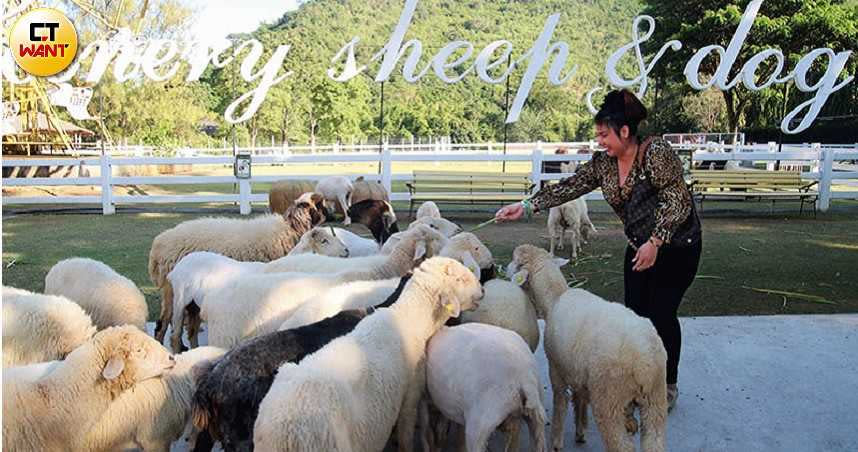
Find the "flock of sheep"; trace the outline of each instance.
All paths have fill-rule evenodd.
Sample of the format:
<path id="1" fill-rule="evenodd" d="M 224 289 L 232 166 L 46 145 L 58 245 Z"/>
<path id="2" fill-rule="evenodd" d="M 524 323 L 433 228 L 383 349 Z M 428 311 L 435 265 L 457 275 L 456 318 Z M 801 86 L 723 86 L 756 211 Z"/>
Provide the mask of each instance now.
<path id="1" fill-rule="evenodd" d="M 358 183 L 333 177 L 292 198 L 286 185 L 272 191 L 274 213 L 250 219 L 206 218 L 184 222 L 156 236 L 151 246 L 148 269 L 151 280 L 162 291 L 161 312 L 153 338 L 145 333 L 146 302 L 136 285 L 101 262 L 76 257 L 58 262 L 46 275 L 44 295 L 3 286 L 3 449 L 9 450 L 166 451 L 182 437 L 192 450 L 211 450 L 218 442 L 225 451 L 380 451 L 394 443 L 399 450 L 440 450 L 454 441 L 471 452 L 487 450 L 489 437 L 496 429 L 506 433 L 506 450 L 517 449 L 521 422 L 529 428 L 532 450 L 548 451 L 545 410 L 535 354 L 541 336 L 536 319 L 545 320 L 544 346 L 549 365 L 554 407 L 550 437 L 553 450 L 563 449 L 563 423 L 570 400 L 574 403 L 576 441 L 584 441 L 589 403 L 607 451 L 634 451 L 634 434 L 640 429 L 644 451 L 664 451 L 667 410 L 664 348 L 650 321 L 581 289 L 570 289 L 559 267 L 569 262 L 533 245 L 518 245 L 506 270 L 509 280 L 496 278 L 494 257 L 479 239 L 443 217 L 433 202 L 421 204 L 416 220 L 400 233 L 385 191 L 372 184 L 358 197 Z M 323 223 L 331 218 L 327 205 L 333 201 L 350 221 L 367 225 L 374 240 Z M 576 239 L 582 228 L 591 228 L 584 203 L 555 214 Z M 208 345 L 198 345 L 201 323 L 207 323 Z M 162 344 L 169 331 L 170 350 Z"/>

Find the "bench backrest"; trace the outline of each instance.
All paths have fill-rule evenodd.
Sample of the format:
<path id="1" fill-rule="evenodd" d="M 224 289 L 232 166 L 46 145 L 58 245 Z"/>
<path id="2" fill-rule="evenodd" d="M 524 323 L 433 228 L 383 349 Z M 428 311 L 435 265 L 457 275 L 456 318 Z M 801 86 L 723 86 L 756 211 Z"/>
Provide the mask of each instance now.
<path id="1" fill-rule="evenodd" d="M 765 189 L 799 189 L 809 184 L 802 180 L 800 173 L 783 171 L 730 171 L 708 170 L 692 170 L 690 175 L 696 191 L 708 188 L 741 188 L 752 189 L 756 188 Z"/>
<path id="2" fill-rule="evenodd" d="M 530 179 L 530 175 L 525 173 L 501 173 L 454 171 L 413 171 L 412 185 L 415 191 L 446 191 L 453 190 L 475 192 L 489 192 L 508 191 L 528 193 L 533 185 Z"/>

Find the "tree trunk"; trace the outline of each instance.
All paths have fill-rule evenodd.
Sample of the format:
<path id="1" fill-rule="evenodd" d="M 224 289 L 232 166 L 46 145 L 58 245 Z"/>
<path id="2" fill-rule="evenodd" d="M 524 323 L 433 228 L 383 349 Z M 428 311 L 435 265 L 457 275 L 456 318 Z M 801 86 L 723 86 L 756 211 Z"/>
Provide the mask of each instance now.
<path id="1" fill-rule="evenodd" d="M 726 91 L 721 91 L 725 102 L 727 113 L 728 124 L 731 132 L 736 133 L 738 130 L 738 125 L 739 119 L 737 110 L 734 104 L 735 97 L 731 90 Z"/>

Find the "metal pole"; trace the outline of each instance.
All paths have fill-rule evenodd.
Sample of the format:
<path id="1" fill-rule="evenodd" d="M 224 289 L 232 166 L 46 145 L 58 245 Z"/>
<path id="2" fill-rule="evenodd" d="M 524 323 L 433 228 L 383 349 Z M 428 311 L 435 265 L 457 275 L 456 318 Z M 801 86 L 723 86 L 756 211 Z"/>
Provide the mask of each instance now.
<path id="1" fill-rule="evenodd" d="M 508 116 L 509 112 L 509 104 L 510 82 L 511 73 L 507 76 L 505 89 L 504 118 L 503 141 L 503 154 L 505 157 L 507 153 L 508 131 L 508 124 L 506 120 Z M 502 172 L 505 172 L 506 164 L 506 160 L 502 160 Z M 508 66 L 511 66 L 511 53 L 508 57 Z"/>
<path id="2" fill-rule="evenodd" d="M 785 116 L 786 112 L 787 102 L 787 84 L 784 84 L 783 102 L 782 107 L 782 112 L 781 117 Z M 781 127 L 778 128 L 779 133 L 778 144 L 778 153 L 780 153 L 782 148 L 783 135 L 783 131 Z M 774 170 L 777 171 L 780 169 L 780 159 L 775 162 Z"/>
<path id="3" fill-rule="evenodd" d="M 384 120 L 384 81 L 382 81 L 380 91 L 380 104 L 379 127 L 379 153 L 381 154 L 383 151 L 383 142 Z M 378 169 L 378 174 L 381 174 L 381 160 L 379 160 Z"/>
<path id="4" fill-rule="evenodd" d="M 237 153 L 237 142 L 235 125 L 234 122 L 231 126 L 233 163 L 235 164 Z M 235 69 L 236 65 L 233 65 L 232 77 L 231 84 L 232 95 L 232 99 L 236 99 L 235 94 L 236 90 L 235 86 L 236 78 L 236 74 Z M 234 181 L 233 186 L 233 193 L 235 193 L 237 189 L 237 185 Z M 232 39 L 232 47 L 235 48 L 235 41 L 236 40 Z"/>

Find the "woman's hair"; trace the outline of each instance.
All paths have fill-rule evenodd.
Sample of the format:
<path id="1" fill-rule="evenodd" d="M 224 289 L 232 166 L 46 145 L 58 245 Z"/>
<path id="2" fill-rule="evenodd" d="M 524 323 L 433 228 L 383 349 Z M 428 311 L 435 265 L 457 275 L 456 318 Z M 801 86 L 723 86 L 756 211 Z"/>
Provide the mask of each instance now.
<path id="1" fill-rule="evenodd" d="M 637 136 L 639 123 L 647 117 L 647 110 L 637 97 L 632 93 L 625 89 L 621 90 L 614 90 L 608 93 L 600 109 L 595 117 L 595 123 L 599 125 L 604 125 L 613 129 L 618 136 L 620 136 L 620 130 L 624 125 L 629 127 L 630 136 Z"/>

